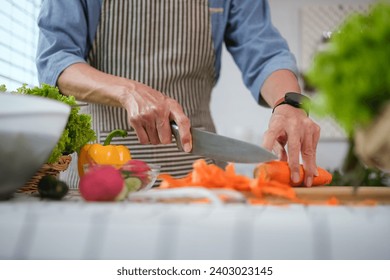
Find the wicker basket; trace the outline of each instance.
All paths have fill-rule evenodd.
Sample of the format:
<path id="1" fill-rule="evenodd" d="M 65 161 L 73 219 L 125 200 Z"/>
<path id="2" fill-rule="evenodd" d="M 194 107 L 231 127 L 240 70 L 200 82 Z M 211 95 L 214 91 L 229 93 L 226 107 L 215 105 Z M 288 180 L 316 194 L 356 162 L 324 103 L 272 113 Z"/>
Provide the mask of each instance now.
<path id="1" fill-rule="evenodd" d="M 49 175 L 57 176 L 60 172 L 65 171 L 68 167 L 72 159 L 70 155 L 62 155 L 58 161 L 58 162 L 51 164 L 44 164 L 30 180 L 22 187 L 18 190 L 18 192 L 27 193 L 33 193 L 37 192 L 38 183 L 44 176 Z"/>

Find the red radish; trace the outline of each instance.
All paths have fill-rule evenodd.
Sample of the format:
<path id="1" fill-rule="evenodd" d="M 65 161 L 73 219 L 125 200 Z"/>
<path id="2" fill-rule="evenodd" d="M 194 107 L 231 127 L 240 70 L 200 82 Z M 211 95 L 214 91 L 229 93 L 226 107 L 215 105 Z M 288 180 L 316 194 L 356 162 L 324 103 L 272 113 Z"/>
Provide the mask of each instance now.
<path id="1" fill-rule="evenodd" d="M 121 175 L 120 171 L 114 167 L 109 165 L 102 166 L 95 166 L 91 167 L 89 171 L 83 175 L 80 179 L 79 188 L 81 195 L 85 200 L 90 201 L 106 201 L 123 200 L 127 194 L 127 189 L 125 185 L 124 180 Z"/>
<path id="2" fill-rule="evenodd" d="M 129 172 L 131 176 L 135 176 L 141 179 L 141 180 L 147 177 L 147 173 L 150 169 L 150 168 L 147 163 L 141 160 L 132 159 L 122 166 L 121 170 L 125 172 Z"/>

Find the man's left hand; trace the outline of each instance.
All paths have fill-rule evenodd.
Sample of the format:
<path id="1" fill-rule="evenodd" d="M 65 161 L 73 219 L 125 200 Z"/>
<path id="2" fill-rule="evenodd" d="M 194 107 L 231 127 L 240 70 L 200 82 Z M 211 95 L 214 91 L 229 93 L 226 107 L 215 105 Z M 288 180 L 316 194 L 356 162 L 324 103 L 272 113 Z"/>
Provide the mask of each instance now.
<path id="1" fill-rule="evenodd" d="M 304 110 L 286 104 L 276 107 L 271 117 L 268 129 L 265 133 L 264 138 L 263 145 L 266 149 L 274 151 L 278 155 L 280 160 L 288 161 L 291 172 L 291 179 L 293 183 L 299 183 L 300 154 L 302 158 L 305 177 L 304 180 L 304 185 L 308 187 L 312 187 L 313 176 L 318 176 L 316 161 L 316 150 L 320 135 L 320 127 L 309 118 Z M 285 147 L 287 143 L 287 152 Z"/>

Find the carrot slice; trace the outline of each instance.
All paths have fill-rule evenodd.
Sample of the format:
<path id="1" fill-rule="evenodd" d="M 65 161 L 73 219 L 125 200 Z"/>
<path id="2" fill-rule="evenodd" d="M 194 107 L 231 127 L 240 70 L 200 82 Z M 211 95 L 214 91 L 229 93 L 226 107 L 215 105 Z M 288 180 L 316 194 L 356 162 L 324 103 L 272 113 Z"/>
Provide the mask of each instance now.
<path id="1" fill-rule="evenodd" d="M 228 164 L 225 170 L 221 168 L 214 164 L 207 164 L 205 160 L 201 159 L 195 161 L 193 165 L 193 171 L 186 176 L 182 178 L 175 178 L 167 174 L 160 174 L 159 177 L 162 181 L 159 188 L 168 188 L 188 186 L 201 186 L 209 188 L 223 188 L 234 189 L 240 191 L 250 191 L 250 185 L 251 179 L 245 176 L 241 175 L 235 173 L 234 164 Z"/>
<path id="2" fill-rule="evenodd" d="M 335 206 L 340 205 L 340 202 L 338 198 L 337 200 L 337 198 L 333 196 L 327 200 L 326 204 L 331 206 Z"/>

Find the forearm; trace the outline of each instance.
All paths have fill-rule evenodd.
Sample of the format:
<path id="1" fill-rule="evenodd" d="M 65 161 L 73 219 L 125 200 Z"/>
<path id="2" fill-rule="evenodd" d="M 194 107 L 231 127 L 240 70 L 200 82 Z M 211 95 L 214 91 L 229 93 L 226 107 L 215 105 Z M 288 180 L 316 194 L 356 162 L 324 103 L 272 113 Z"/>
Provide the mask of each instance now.
<path id="1" fill-rule="evenodd" d="M 122 107 L 127 111 L 129 125 L 134 128 L 141 144 L 166 144 L 171 143 L 172 135 L 170 127 L 170 121 L 173 120 L 178 124 L 180 132 L 181 142 L 186 152 L 190 151 L 192 146 L 191 144 L 190 121 L 177 101 L 146 85 L 136 81 L 123 78 L 104 73 L 84 63 L 76 63 L 65 69 L 58 78 L 57 84 L 61 92 L 66 95 L 73 95 L 78 100 L 94 103 Z"/>
<path id="2" fill-rule="evenodd" d="M 104 73 L 84 63 L 76 63 L 65 69 L 58 78 L 57 84 L 62 94 L 75 96 L 76 100 L 92 103 L 96 103 L 114 106 L 123 106 L 125 97 L 135 86 L 133 81 L 123 78 Z"/>
<path id="3" fill-rule="evenodd" d="M 300 93 L 301 91 L 298 81 L 294 73 L 288 70 L 279 70 L 272 73 L 266 80 L 263 85 L 261 89 L 261 94 L 264 99 L 271 108 L 273 108 L 276 102 L 282 98 L 288 92 L 295 92 Z"/>

